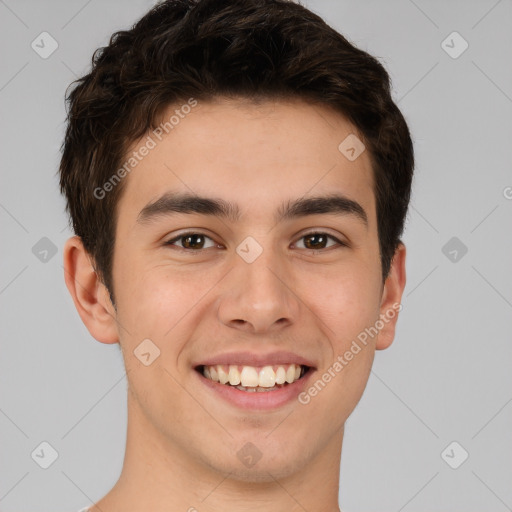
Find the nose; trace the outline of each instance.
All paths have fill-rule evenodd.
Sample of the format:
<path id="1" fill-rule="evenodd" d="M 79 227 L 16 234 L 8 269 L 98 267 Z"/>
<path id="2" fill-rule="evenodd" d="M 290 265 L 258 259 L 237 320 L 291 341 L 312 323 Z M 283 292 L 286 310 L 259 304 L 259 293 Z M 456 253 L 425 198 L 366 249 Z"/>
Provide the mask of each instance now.
<path id="1" fill-rule="evenodd" d="M 295 323 L 299 317 L 300 309 L 300 301 L 295 293 L 291 271 L 286 266 L 286 262 L 270 249 L 265 249 L 255 261 L 249 263 L 237 255 L 234 255 L 233 270 L 229 273 L 222 289 L 218 311 L 219 320 L 226 326 L 254 334 L 277 331 Z"/>

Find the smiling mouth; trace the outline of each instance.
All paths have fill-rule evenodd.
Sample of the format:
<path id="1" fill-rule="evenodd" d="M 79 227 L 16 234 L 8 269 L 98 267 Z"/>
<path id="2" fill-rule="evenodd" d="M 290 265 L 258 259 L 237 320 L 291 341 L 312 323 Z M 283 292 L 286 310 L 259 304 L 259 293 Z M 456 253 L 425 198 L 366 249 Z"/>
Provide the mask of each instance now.
<path id="1" fill-rule="evenodd" d="M 224 385 L 234 387 L 242 391 L 251 392 L 265 392 L 274 391 L 290 385 L 304 377 L 310 369 L 308 366 L 295 364 L 290 364 L 258 367 L 242 365 L 217 365 L 209 366 L 201 365 L 195 368 L 202 376 L 214 382 Z"/>

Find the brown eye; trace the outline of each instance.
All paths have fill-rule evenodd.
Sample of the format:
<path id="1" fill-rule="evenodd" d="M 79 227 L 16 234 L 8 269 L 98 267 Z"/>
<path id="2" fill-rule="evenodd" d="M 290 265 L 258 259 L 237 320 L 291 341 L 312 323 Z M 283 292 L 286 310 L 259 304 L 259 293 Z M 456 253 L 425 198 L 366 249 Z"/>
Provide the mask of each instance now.
<path id="1" fill-rule="evenodd" d="M 333 246 L 327 246 L 328 240 L 330 239 L 339 245 L 343 246 L 347 244 L 345 244 L 334 237 L 326 233 L 318 232 L 314 232 L 303 235 L 300 240 L 304 240 L 304 246 L 303 248 L 311 250 L 318 250 L 325 249 Z"/>
<path id="2" fill-rule="evenodd" d="M 213 242 L 211 238 L 201 233 L 190 232 L 182 234 L 175 238 L 166 242 L 166 245 L 176 245 L 184 249 L 193 250 L 201 250 L 207 248 L 205 245 L 206 240 L 210 240 Z M 215 243 L 212 243 L 209 247 L 215 246 Z M 176 242 L 181 242 L 181 245 L 177 245 Z"/>

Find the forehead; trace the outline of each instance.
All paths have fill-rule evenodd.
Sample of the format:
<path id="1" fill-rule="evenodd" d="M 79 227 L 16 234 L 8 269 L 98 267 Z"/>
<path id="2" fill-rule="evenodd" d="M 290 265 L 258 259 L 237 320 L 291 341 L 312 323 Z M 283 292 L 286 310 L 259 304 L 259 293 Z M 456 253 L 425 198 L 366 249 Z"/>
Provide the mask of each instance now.
<path id="1" fill-rule="evenodd" d="M 284 200 L 316 195 L 340 193 L 365 204 L 365 209 L 371 218 L 374 211 L 373 180 L 370 157 L 359 139 L 355 127 L 336 111 L 324 106 L 309 104 L 299 100 L 281 101 L 266 101 L 256 104 L 243 100 L 216 99 L 187 108 L 173 104 L 162 115 L 160 126 L 148 133 L 132 145 L 126 157 L 137 152 L 139 161 L 126 178 L 125 189 L 117 209 L 135 218 L 149 201 L 153 201 L 169 190 L 186 192 L 192 194 L 222 197 L 241 206 L 243 216 L 245 209 L 250 209 L 251 217 L 264 215 L 268 206 L 281 204 Z M 141 151 L 145 146 L 151 149 Z"/>

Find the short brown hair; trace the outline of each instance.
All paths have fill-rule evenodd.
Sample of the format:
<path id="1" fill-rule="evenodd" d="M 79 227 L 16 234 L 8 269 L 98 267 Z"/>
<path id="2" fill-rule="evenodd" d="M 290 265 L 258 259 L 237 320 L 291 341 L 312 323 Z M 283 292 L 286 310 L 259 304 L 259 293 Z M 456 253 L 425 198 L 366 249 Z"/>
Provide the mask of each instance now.
<path id="1" fill-rule="evenodd" d="M 157 119 L 169 105 L 190 99 L 205 100 L 220 96 L 253 100 L 297 98 L 330 106 L 348 119 L 359 131 L 369 152 L 373 167 L 382 276 L 387 278 L 394 253 L 400 241 L 409 202 L 414 163 L 412 142 L 405 119 L 391 97 L 389 74 L 376 59 L 353 45 L 318 16 L 299 4 L 289 0 L 167 0 L 154 7 L 130 29 L 113 33 L 108 45 L 94 51 L 91 71 L 74 82 L 66 98 L 68 105 L 68 120 L 60 166 L 60 186 L 67 199 L 67 210 L 72 220 L 74 232 L 81 238 L 113 300 L 112 265 L 116 220 L 116 207 L 123 189 L 122 181 L 100 200 L 93 192 L 105 184 L 120 166 L 129 146 L 157 124 Z"/>

